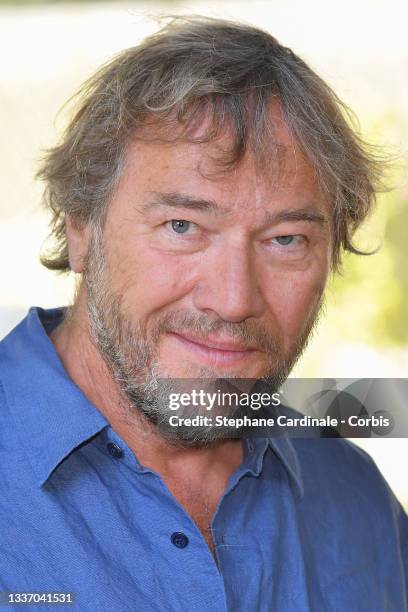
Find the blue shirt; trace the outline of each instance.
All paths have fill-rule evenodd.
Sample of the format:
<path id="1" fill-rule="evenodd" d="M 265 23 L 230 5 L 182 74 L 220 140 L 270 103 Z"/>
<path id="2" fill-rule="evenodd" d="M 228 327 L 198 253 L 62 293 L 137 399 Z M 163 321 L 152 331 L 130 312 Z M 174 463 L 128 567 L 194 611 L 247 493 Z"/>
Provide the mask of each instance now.
<path id="1" fill-rule="evenodd" d="M 212 522 L 217 561 L 213 557 L 199 529 L 167 488 L 160 476 L 143 465 L 66 373 L 47 334 L 60 322 L 63 310 L 32 308 L 27 316 L 0 344 L 0 591 L 75 592 L 75 608 L 81 611 L 194 612 L 402 612 L 407 610 L 408 518 L 369 456 L 342 438 L 314 439 L 279 437 L 244 440 L 244 461 L 230 479 Z M 39 606 L 30 609 L 65 609 L 60 606 Z"/>

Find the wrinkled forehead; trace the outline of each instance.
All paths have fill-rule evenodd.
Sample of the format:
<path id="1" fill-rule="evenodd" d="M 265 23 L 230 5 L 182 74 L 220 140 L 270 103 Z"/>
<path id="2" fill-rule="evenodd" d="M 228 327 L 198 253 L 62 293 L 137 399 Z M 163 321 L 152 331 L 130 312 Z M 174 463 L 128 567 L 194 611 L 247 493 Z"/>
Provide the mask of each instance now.
<path id="1" fill-rule="evenodd" d="M 267 191 L 302 189 L 313 189 L 321 195 L 315 171 L 303 151 L 298 141 L 288 126 L 278 100 L 270 105 L 269 113 L 268 132 L 262 134 L 262 141 L 257 140 L 258 136 L 253 133 L 246 134 L 243 140 L 244 149 L 238 147 L 236 128 L 228 118 L 221 124 L 218 117 L 216 125 L 211 113 L 202 111 L 189 118 L 189 122 L 174 122 L 172 117 L 163 121 L 153 118 L 134 133 L 129 141 L 127 153 L 127 170 L 142 168 L 144 173 L 151 175 L 150 180 L 182 181 L 187 185 L 192 181 L 200 181 L 202 185 L 214 184 L 215 189 L 227 192 L 244 192 L 255 188 Z"/>

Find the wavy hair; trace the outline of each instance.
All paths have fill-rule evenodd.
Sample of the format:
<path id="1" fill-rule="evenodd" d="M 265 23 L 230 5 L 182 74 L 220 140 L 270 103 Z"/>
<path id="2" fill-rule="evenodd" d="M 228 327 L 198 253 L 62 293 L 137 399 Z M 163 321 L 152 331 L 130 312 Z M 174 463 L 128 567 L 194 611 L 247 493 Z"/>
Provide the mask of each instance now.
<path id="1" fill-rule="evenodd" d="M 100 222 L 120 179 L 130 138 L 144 133 L 151 122 L 165 126 L 173 138 L 194 141 L 193 129 L 205 112 L 210 119 L 206 133 L 199 142 L 211 141 L 227 130 L 231 138 L 231 146 L 218 160 L 226 170 L 239 162 L 250 146 L 262 167 L 271 166 L 276 155 L 274 128 L 268 109 L 273 98 L 278 96 L 287 125 L 313 167 L 321 186 L 329 195 L 333 208 L 334 244 L 332 258 L 333 268 L 338 269 L 342 250 L 363 254 L 352 242 L 353 234 L 372 209 L 376 194 L 382 187 L 384 158 L 375 147 L 369 146 L 361 139 L 350 110 L 312 69 L 290 49 L 282 45 L 270 34 L 257 28 L 233 22 L 202 17 L 173 17 L 162 29 L 139 44 L 118 54 L 85 83 L 74 98 L 78 107 L 59 144 L 45 152 L 37 176 L 45 182 L 43 203 L 51 212 L 51 236 L 54 240 L 54 248 L 42 254 L 41 261 L 48 269 L 65 272 L 70 270 L 65 225 L 66 215 L 71 215 L 84 223 Z"/>

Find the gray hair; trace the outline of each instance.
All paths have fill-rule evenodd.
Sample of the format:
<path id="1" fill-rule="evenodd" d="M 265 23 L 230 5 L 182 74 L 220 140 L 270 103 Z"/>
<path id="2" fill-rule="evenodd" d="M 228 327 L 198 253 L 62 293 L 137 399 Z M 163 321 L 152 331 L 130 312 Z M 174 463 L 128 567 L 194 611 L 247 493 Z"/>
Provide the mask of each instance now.
<path id="1" fill-rule="evenodd" d="M 375 148 L 366 145 L 353 125 L 351 113 L 331 89 L 304 61 L 266 32 L 251 26 L 205 17 L 175 17 L 158 32 L 141 43 L 118 54 L 85 83 L 77 94 L 79 105 L 59 144 L 45 153 L 37 176 L 45 182 L 44 204 L 52 212 L 51 235 L 55 241 L 55 248 L 42 256 L 41 261 L 47 268 L 63 272 L 70 270 L 65 223 L 66 214 L 73 215 L 82 223 L 100 223 L 120 178 L 130 138 L 153 123 L 168 127 L 174 138 L 197 142 L 192 131 L 206 112 L 210 119 L 208 130 L 199 142 L 210 142 L 227 130 L 231 137 L 231 146 L 218 161 L 227 169 L 238 163 L 249 147 L 264 167 L 272 164 L 277 154 L 269 110 L 273 98 L 278 98 L 289 130 L 297 140 L 314 169 L 323 190 L 329 194 L 333 207 L 334 246 L 332 257 L 333 269 L 339 266 L 342 249 L 364 255 L 352 242 L 353 234 L 373 207 L 376 193 L 380 188 L 384 160 Z"/>

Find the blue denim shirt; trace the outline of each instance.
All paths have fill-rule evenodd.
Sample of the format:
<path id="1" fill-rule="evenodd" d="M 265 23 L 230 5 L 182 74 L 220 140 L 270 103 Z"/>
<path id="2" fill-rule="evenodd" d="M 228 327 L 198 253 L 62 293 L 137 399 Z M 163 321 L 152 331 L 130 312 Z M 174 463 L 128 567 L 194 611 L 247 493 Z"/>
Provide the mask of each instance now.
<path id="1" fill-rule="evenodd" d="M 0 591 L 75 592 L 75 608 L 81 611 L 202 612 L 403 612 L 407 610 L 408 518 L 369 456 L 342 438 L 310 439 L 281 437 L 244 440 L 244 463 L 232 475 L 211 523 L 217 556 L 215 561 L 199 529 L 166 487 L 159 474 L 144 467 L 95 406 L 91 404 L 66 373 L 47 334 L 61 319 L 62 309 L 46 310 L 32 308 L 27 316 L 0 344 Z M 27 609 L 62 610 L 61 606 L 41 605 Z"/>

